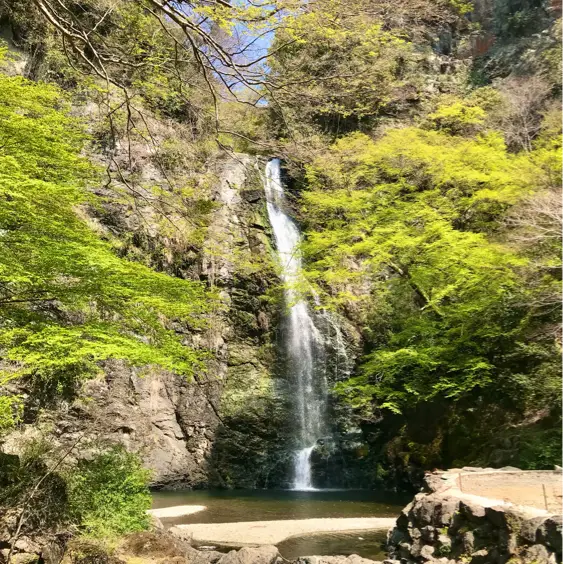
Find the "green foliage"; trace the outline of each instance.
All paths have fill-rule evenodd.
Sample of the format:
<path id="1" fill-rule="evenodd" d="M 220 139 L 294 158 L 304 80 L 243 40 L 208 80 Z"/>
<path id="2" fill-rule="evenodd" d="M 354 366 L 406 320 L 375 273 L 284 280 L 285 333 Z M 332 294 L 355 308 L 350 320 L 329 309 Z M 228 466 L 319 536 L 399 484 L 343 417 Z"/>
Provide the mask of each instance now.
<path id="1" fill-rule="evenodd" d="M 282 91 L 281 96 L 301 97 L 307 100 L 306 108 L 312 115 L 327 116 L 334 120 L 351 118 L 360 119 L 375 115 L 387 103 L 401 65 L 409 50 L 407 43 L 400 37 L 383 29 L 379 22 L 365 19 L 359 16 L 343 25 L 332 17 L 337 5 L 330 4 L 324 9 L 307 12 L 288 22 L 284 35 L 278 34 L 278 42 L 291 42 L 290 46 L 282 51 L 275 59 L 273 70 L 288 77 L 294 84 L 290 91 Z M 319 79 L 305 80 L 312 75 Z M 366 89 L 366 81 L 370 87 Z"/>
<path id="2" fill-rule="evenodd" d="M 147 511 L 151 505 L 151 497 L 148 488 L 150 472 L 142 467 L 138 456 L 127 452 L 122 448 L 115 448 L 97 455 L 91 460 L 80 461 L 77 466 L 71 469 L 67 478 L 68 484 L 69 513 L 73 522 L 78 523 L 82 534 L 88 537 L 108 539 L 128 533 L 147 529 L 150 521 Z"/>
<path id="3" fill-rule="evenodd" d="M 451 430 L 463 426 L 463 410 L 475 403 L 495 414 L 489 421 L 491 434 L 511 421 L 558 404 L 560 367 L 557 343 L 548 328 L 559 320 L 558 310 L 550 305 L 560 286 L 556 273 L 540 265 L 557 259 L 560 246 L 551 238 L 532 252 L 515 243 L 508 245 L 504 217 L 522 203 L 529 211 L 531 202 L 549 192 L 559 171 L 559 148 L 556 135 L 548 142 L 537 140 L 535 152 L 510 155 L 499 132 L 484 130 L 486 111 L 473 100 L 441 106 L 427 118 L 441 130 L 435 131 L 412 127 L 390 130 L 377 141 L 357 132 L 341 139 L 306 168 L 308 189 L 303 195 L 303 214 L 308 232 L 303 248 L 308 261 L 308 277 L 324 294 L 325 302 L 335 307 L 359 305 L 368 349 L 358 374 L 335 385 L 337 394 L 354 408 L 359 419 L 371 420 L 380 411 L 414 418 L 416 405 L 446 404 L 459 403 L 459 412 L 450 419 Z M 546 222 L 520 212 L 513 224 L 546 235 Z M 537 456 L 542 468 L 559 459 L 554 448 L 546 447 L 546 456 Z M 410 444 L 407 449 L 419 464 L 427 465 L 423 454 Z M 438 454 L 443 447 L 441 439 L 434 445 Z M 481 132 L 470 131 L 476 125 Z"/>
<path id="4" fill-rule="evenodd" d="M 23 400 L 21 395 L 13 395 L 11 396 L 0 396 L 0 432 L 4 431 L 11 428 L 21 420 L 23 413 Z"/>
<path id="5" fill-rule="evenodd" d="M 467 130 L 472 131 L 477 126 L 482 125 L 485 119 L 486 113 L 484 109 L 478 106 L 464 104 L 461 100 L 449 105 L 441 106 L 433 113 L 427 117 L 434 122 L 437 129 L 443 129 L 452 133 L 457 134 Z"/>
<path id="6" fill-rule="evenodd" d="M 126 533 L 147 529 L 150 521 L 146 511 L 151 506 L 151 498 L 148 488 L 150 472 L 142 467 L 139 457 L 116 446 L 104 450 L 93 444 L 88 445 L 95 453 L 75 464 L 69 462 L 67 449 L 58 448 L 45 438 L 37 438 L 18 445 L 21 453 L 17 456 L 0 453 L 0 524 L 5 525 L 2 521 L 3 516 L 25 513 L 21 534 L 31 534 L 35 531 L 54 532 L 71 531 L 85 537 L 109 540 Z"/>
<path id="7" fill-rule="evenodd" d="M 5 359 L 12 362 L 0 375 L 0 384 L 21 375 L 42 381 L 55 392 L 72 390 L 77 381 L 96 373 L 99 362 L 111 358 L 123 359 L 135 365 L 156 365 L 189 377 L 195 366 L 201 366 L 204 355 L 184 345 L 173 329 L 173 322 L 180 321 L 193 327 L 201 327 L 211 302 L 202 285 L 158 273 L 143 265 L 119 258 L 114 252 L 111 241 L 103 240 L 90 225 L 85 213 L 85 205 L 97 206 L 97 202 L 86 188 L 89 183 L 99 182 L 97 170 L 80 154 L 86 139 L 81 125 L 68 115 L 68 104 L 58 88 L 40 83 L 32 83 L 19 77 L 0 76 L 0 198 L 2 202 L 0 209 L 0 344 Z M 12 400 L 2 400 L 2 421 L 8 422 L 14 405 Z"/>

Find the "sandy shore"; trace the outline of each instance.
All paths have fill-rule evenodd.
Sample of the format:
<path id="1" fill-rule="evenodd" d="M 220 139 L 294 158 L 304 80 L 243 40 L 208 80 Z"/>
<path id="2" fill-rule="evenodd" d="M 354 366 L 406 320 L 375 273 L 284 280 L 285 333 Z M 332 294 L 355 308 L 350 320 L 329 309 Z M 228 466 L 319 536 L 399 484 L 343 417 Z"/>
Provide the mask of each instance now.
<path id="1" fill-rule="evenodd" d="M 160 519 L 164 518 L 168 518 L 177 517 L 188 515 L 202 511 L 206 509 L 206 506 L 196 505 L 183 505 L 179 506 L 175 506 L 163 508 L 156 509 L 152 509 L 146 512 Z"/>
<path id="2" fill-rule="evenodd" d="M 252 545 L 276 544 L 290 537 L 314 533 L 341 532 L 381 529 L 389 529 L 395 525 L 396 518 L 322 518 L 320 519 L 285 520 L 229 523 L 209 524 L 192 524 L 178 525 L 169 531 L 174 533 L 174 529 L 179 529 L 178 534 L 186 532 L 193 534 L 193 539 L 200 542 L 239 546 Z"/>

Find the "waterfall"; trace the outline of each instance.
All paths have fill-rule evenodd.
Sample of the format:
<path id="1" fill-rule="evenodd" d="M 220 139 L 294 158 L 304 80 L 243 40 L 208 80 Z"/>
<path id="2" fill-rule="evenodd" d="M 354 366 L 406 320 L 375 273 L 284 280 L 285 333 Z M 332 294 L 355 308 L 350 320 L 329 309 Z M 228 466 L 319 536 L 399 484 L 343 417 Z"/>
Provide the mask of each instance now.
<path id="1" fill-rule="evenodd" d="M 299 229 L 284 210 L 287 206 L 281 179 L 279 159 L 272 159 L 267 163 L 264 184 L 266 196 L 268 216 L 272 227 L 281 269 L 281 276 L 285 286 L 285 300 L 288 307 L 287 320 L 287 331 L 285 343 L 291 379 L 295 386 L 294 401 L 297 447 L 294 456 L 294 476 L 293 487 L 297 490 L 313 489 L 310 456 L 318 440 L 326 434 L 325 416 L 327 401 L 327 388 L 325 374 L 325 350 L 322 336 L 316 327 L 311 316 L 308 304 L 299 291 L 299 287 L 302 283 L 302 264 L 299 251 L 300 235 Z"/>

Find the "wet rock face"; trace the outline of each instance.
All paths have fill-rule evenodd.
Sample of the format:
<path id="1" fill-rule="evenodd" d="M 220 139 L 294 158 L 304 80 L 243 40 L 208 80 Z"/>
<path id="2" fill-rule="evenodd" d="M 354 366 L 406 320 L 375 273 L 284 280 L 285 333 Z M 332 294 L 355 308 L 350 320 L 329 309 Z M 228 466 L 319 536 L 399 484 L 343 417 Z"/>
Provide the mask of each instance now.
<path id="1" fill-rule="evenodd" d="M 104 433 L 142 455 L 146 465 L 154 471 L 153 483 L 154 487 L 203 487 L 211 485 L 255 485 L 253 476 L 261 467 L 248 451 L 244 457 L 238 445 L 242 444 L 260 453 L 269 452 L 277 437 L 257 433 L 253 424 L 247 424 L 248 415 L 255 412 L 257 419 L 263 422 L 271 419 L 272 371 L 275 355 L 272 346 L 272 331 L 275 326 L 276 306 L 263 298 L 270 287 L 277 282 L 271 257 L 259 163 L 254 158 L 244 155 L 235 155 L 216 164 L 216 178 L 210 197 L 215 205 L 197 268 L 198 276 L 218 291 L 222 308 L 212 319 L 207 329 L 197 333 L 186 333 L 187 343 L 208 349 L 212 355 L 206 374 L 197 374 L 197 381 L 189 382 L 175 375 L 151 373 L 141 376 L 123 369 L 108 371 L 104 383 L 90 382 L 89 386 L 98 387 L 99 394 L 93 396 L 103 413 Z M 236 446 L 236 457 L 223 456 L 226 438 Z M 249 463 L 238 473 L 241 460 Z M 252 445 L 246 436 L 254 436 Z"/>
<path id="2" fill-rule="evenodd" d="M 561 561 L 561 515 L 551 515 L 545 510 L 522 506 L 465 493 L 458 489 L 459 480 L 454 473 L 437 473 L 426 477 L 426 492 L 417 494 L 412 502 L 404 508 L 394 528 L 388 534 L 388 544 L 391 558 L 402 564 L 429 563 L 462 564 L 554 564 Z M 478 472 L 482 469 L 467 469 L 482 475 L 484 479 L 495 472 Z M 506 481 L 510 479 L 509 474 L 515 474 L 514 469 L 508 469 Z M 523 475 L 528 474 L 518 470 Z"/>

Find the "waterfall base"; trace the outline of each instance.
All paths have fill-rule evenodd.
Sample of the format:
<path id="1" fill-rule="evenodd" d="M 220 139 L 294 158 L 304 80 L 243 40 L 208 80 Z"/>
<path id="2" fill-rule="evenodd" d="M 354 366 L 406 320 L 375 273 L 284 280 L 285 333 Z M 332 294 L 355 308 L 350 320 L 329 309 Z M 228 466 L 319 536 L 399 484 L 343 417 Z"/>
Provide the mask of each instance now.
<path id="1" fill-rule="evenodd" d="M 295 477 L 293 489 L 297 491 L 316 491 L 312 484 L 311 471 L 311 465 L 310 460 L 311 454 L 315 447 L 315 445 L 302 449 L 296 452 L 295 459 Z"/>

